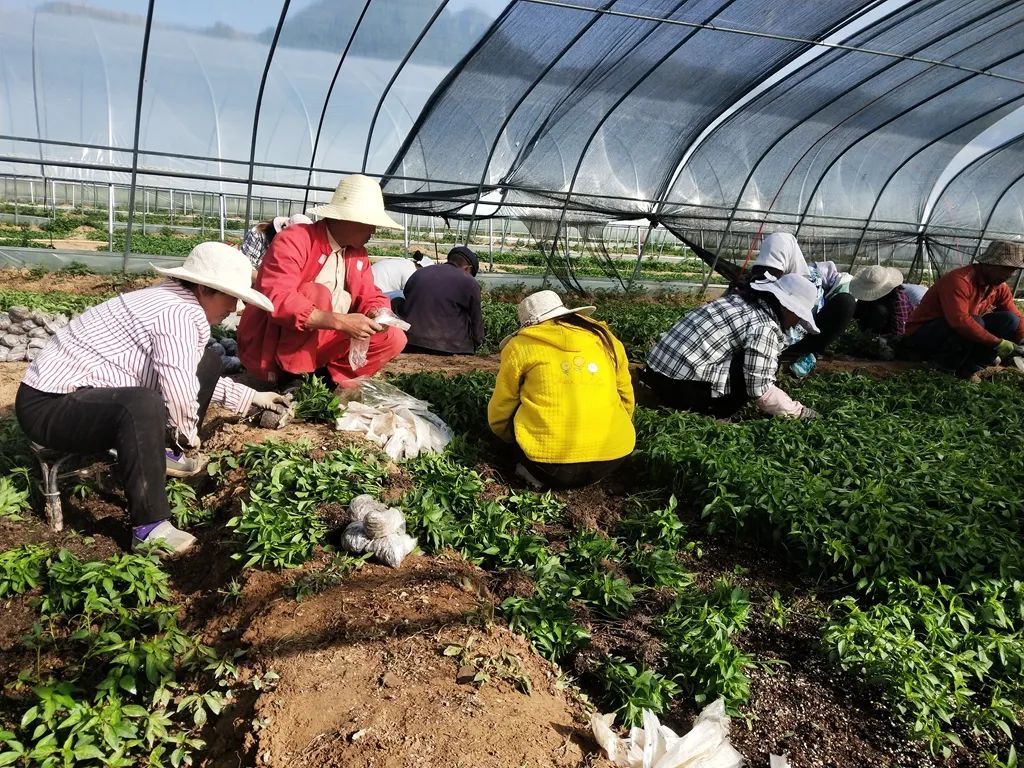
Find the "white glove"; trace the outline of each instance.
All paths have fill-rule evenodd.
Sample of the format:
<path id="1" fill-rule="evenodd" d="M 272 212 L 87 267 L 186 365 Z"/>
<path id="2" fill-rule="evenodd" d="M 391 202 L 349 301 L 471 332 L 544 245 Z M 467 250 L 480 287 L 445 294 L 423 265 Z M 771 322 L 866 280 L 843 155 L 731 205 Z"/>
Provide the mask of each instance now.
<path id="1" fill-rule="evenodd" d="M 267 392 L 259 392 L 253 397 L 252 404 L 261 409 L 283 413 L 290 407 L 292 400 L 292 395 L 283 395 L 273 391 Z"/>

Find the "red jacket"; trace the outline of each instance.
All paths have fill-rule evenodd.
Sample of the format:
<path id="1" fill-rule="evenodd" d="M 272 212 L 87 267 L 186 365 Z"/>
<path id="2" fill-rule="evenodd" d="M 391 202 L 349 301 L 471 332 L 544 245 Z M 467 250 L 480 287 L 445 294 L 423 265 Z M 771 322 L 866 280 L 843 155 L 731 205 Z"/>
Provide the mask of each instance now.
<path id="1" fill-rule="evenodd" d="M 950 271 L 933 284 L 907 322 L 906 333 L 912 334 L 925 323 L 942 317 L 958 335 L 970 341 L 992 347 L 997 345 L 1000 339 L 987 331 L 972 319 L 973 316 L 982 316 L 996 310 L 1010 311 L 1021 317 L 1006 282 L 993 286 L 982 284 L 977 276 L 976 265 L 972 264 Z M 1018 331 L 1018 341 L 1024 338 L 1024 317 Z"/>
<path id="2" fill-rule="evenodd" d="M 250 305 L 244 310 L 237 331 L 239 354 L 242 363 L 249 372 L 264 380 L 280 370 L 276 357 L 279 337 L 282 329 L 298 332 L 316 332 L 304 326 L 315 305 L 297 291 L 300 285 L 314 281 L 332 250 L 328 238 L 325 219 L 311 225 L 295 225 L 288 227 L 275 237 L 258 270 L 254 288 L 268 297 L 276 308 L 272 314 Z M 345 289 L 353 296 L 350 312 L 366 314 L 381 308 L 389 307 L 390 302 L 374 284 L 366 249 L 350 246 L 344 251 L 345 273 Z"/>

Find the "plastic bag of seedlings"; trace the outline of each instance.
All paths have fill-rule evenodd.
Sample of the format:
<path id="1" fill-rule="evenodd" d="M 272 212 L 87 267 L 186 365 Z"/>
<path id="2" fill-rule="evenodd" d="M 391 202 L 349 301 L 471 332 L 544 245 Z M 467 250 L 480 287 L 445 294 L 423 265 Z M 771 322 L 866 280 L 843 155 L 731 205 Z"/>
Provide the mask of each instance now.
<path id="1" fill-rule="evenodd" d="M 452 437 L 451 429 L 437 416 L 429 411 L 429 404 L 406 393 L 389 383 L 374 379 L 363 379 L 359 385 L 359 397 L 349 402 L 345 412 L 338 420 L 336 425 L 339 430 L 356 432 L 382 447 L 389 457 L 396 461 L 415 457 L 424 452 L 438 452 L 444 449 Z"/>
<path id="2" fill-rule="evenodd" d="M 642 711 L 643 728 L 631 728 L 628 738 L 619 738 L 612 729 L 614 714 L 592 714 L 591 728 L 598 743 L 605 751 L 609 760 L 621 768 L 740 768 L 744 759 L 732 746 L 728 737 L 730 720 L 725 713 L 724 699 L 720 699 L 704 708 L 696 720 L 690 732 L 681 737 L 669 728 L 661 724 L 656 716 L 649 710 Z"/>

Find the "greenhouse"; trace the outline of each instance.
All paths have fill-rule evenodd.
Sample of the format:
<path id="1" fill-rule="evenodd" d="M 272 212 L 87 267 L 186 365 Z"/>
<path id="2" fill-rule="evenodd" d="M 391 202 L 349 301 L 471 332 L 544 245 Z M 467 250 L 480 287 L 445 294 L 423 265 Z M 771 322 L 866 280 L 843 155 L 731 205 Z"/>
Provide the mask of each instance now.
<path id="1" fill-rule="evenodd" d="M 0 766 L 332 766 L 752 768 L 1017 768 L 1024 724 L 1024 3 L 998 0 L 217 0 L 0 0 Z"/>

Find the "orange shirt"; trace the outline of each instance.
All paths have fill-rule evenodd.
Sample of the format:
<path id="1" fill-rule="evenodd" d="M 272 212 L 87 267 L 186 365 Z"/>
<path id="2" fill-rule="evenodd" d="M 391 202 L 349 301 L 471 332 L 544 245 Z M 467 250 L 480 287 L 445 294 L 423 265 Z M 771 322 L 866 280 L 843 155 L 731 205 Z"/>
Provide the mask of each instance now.
<path id="1" fill-rule="evenodd" d="M 982 284 L 976 270 L 977 265 L 973 264 L 950 271 L 933 284 L 907 322 L 906 334 L 911 334 L 928 322 L 942 317 L 958 335 L 970 341 L 992 347 L 997 345 L 1000 339 L 987 331 L 972 318 L 998 310 L 1009 311 L 1021 317 L 1010 290 L 1005 282 L 994 286 Z M 1024 338 L 1024 317 L 1018 329 L 1018 341 Z"/>

